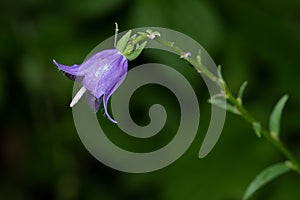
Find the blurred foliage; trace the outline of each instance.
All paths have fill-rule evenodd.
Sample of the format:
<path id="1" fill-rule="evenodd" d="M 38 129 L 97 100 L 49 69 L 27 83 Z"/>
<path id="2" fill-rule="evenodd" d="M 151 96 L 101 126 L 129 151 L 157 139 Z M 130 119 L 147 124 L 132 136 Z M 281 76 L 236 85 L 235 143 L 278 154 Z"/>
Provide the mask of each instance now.
<path id="1" fill-rule="evenodd" d="M 195 141 L 186 153 L 173 164 L 159 171 L 145 174 L 129 174 L 116 171 L 105 166 L 93 158 L 81 143 L 74 127 L 71 110 L 68 106 L 70 101 L 73 83 L 56 70 L 52 62 L 53 58 L 67 64 L 80 63 L 93 47 L 114 33 L 114 22 L 118 21 L 121 31 L 131 28 L 147 26 L 158 26 L 177 30 L 190 36 L 203 45 L 218 64 L 222 64 L 224 76 L 231 88 L 236 90 L 245 79 L 249 83 L 244 95 L 244 103 L 256 117 L 266 123 L 272 108 L 278 98 L 285 92 L 291 96 L 282 117 L 282 137 L 289 147 L 300 156 L 300 128 L 299 124 L 300 108 L 299 76 L 300 40 L 300 0 L 286 0 L 240 1 L 234 0 L 208 1 L 153 0 L 149 1 L 127 0 L 59 0 L 13 0 L 0 2 L 0 96 L 1 122 L 0 147 L 0 199 L 18 200 L 29 199 L 56 199 L 60 200 L 83 199 L 205 199 L 227 200 L 241 199 L 248 184 L 263 168 L 284 159 L 273 147 L 263 140 L 257 139 L 250 127 L 238 117 L 228 114 L 223 133 L 214 150 L 205 158 L 200 160 L 197 156 L 209 118 L 208 94 L 201 78 L 181 60 L 174 56 L 158 51 L 154 52 L 146 50 L 138 60 L 130 64 L 130 68 L 139 63 L 152 62 L 160 62 L 175 66 L 188 77 L 196 91 L 201 103 L 201 115 L 200 130 Z M 165 105 L 171 116 L 161 136 L 157 136 L 150 141 L 144 142 L 127 137 L 111 124 L 99 113 L 99 119 L 111 133 L 109 137 L 122 147 L 142 151 L 158 148 L 172 139 L 177 127 L 178 111 L 174 97 L 163 88 L 149 88 L 145 86 L 137 91 L 130 106 L 133 117 L 140 124 L 148 124 L 148 108 L 151 104 L 159 102 Z M 276 200 L 286 199 L 293 200 L 300 199 L 300 177 L 293 173 L 289 173 L 268 185 L 256 194 L 253 199 Z"/>

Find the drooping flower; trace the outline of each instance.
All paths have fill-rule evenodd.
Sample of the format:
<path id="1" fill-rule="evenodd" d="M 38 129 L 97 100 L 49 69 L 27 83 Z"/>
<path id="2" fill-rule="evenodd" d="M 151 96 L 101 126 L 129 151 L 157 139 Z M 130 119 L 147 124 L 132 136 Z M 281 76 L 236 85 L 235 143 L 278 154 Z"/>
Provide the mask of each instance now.
<path id="1" fill-rule="evenodd" d="M 71 78 L 73 80 L 78 80 L 82 82 L 83 86 L 78 92 L 73 99 L 70 105 L 71 108 L 77 103 L 84 93 L 86 93 L 87 100 L 91 108 L 96 112 L 97 112 L 101 103 L 103 102 L 104 111 L 109 120 L 115 123 L 117 122 L 111 118 L 107 110 L 107 106 L 108 100 L 113 93 L 120 85 L 124 80 L 126 76 L 128 66 L 128 62 L 125 56 L 116 49 L 108 49 L 95 54 L 79 65 L 67 66 L 60 64 L 54 60 L 53 61 L 56 66 L 65 73 L 67 77 Z"/>
<path id="2" fill-rule="evenodd" d="M 101 51 L 96 53 L 87 59 L 80 65 L 67 66 L 59 63 L 55 60 L 53 60 L 54 64 L 70 79 L 82 82 L 83 86 L 77 93 L 70 104 L 70 107 L 73 107 L 85 93 L 89 106 L 94 110 L 92 111 L 97 112 L 101 103 L 103 103 L 104 110 L 106 115 L 111 122 L 118 123 L 109 115 L 107 107 L 108 101 L 111 96 L 124 80 L 126 76 L 128 67 L 128 60 L 132 60 L 138 57 L 146 45 L 147 42 L 143 42 L 140 46 L 138 42 L 146 38 L 142 37 L 137 38 L 136 35 L 131 36 L 131 31 L 129 31 L 116 43 L 118 27 L 116 23 L 115 48 Z"/>

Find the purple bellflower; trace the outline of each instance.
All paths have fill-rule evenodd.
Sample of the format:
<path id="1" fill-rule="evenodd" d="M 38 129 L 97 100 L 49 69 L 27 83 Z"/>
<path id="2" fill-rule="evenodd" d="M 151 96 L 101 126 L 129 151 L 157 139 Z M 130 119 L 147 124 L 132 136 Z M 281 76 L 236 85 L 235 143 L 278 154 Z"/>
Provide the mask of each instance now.
<path id="1" fill-rule="evenodd" d="M 88 103 L 93 110 L 97 112 L 101 103 L 103 102 L 104 111 L 109 120 L 116 123 L 110 116 L 107 111 L 107 106 L 108 100 L 113 93 L 119 86 L 124 80 L 127 72 L 128 62 L 125 56 L 120 53 L 117 49 L 109 49 L 97 53 L 92 56 L 85 61 L 80 65 L 66 66 L 58 63 L 54 60 L 55 65 L 66 74 L 66 76 L 74 80 L 79 80 L 82 82 L 83 86 L 78 92 L 73 99 L 70 105 L 71 108 L 77 103 L 84 93 L 88 93 L 86 95 Z"/>
<path id="2" fill-rule="evenodd" d="M 128 67 L 128 60 L 134 60 L 141 52 L 147 43 L 145 42 L 140 45 L 138 43 L 131 42 L 137 37 L 134 35 L 130 37 L 131 31 L 128 31 L 116 44 L 117 32 L 117 28 L 116 26 L 115 44 L 115 48 L 101 51 L 96 53 L 87 59 L 80 65 L 66 66 L 61 64 L 54 60 L 53 61 L 56 66 L 70 79 L 82 82 L 83 86 L 74 97 L 69 106 L 73 107 L 85 93 L 89 106 L 94 110 L 92 111 L 97 112 L 101 103 L 103 103 L 104 111 L 109 120 L 114 123 L 118 123 L 108 114 L 107 104 L 110 97 L 125 79 Z"/>

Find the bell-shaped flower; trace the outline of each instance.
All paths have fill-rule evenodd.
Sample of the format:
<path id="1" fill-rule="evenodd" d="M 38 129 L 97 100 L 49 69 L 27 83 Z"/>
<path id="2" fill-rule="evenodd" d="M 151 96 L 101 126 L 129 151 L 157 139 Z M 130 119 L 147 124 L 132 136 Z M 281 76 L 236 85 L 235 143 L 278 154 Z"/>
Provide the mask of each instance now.
<path id="1" fill-rule="evenodd" d="M 84 61 L 82 64 L 70 66 L 63 65 L 54 60 L 53 61 L 56 66 L 70 79 L 82 82 L 83 86 L 77 93 L 70 104 L 72 108 L 86 92 L 87 102 L 94 112 L 97 112 L 101 103 L 103 103 L 105 113 L 111 122 L 116 123 L 116 121 L 109 115 L 107 107 L 109 98 L 125 79 L 128 67 L 128 60 L 132 60 L 138 57 L 146 45 L 147 42 L 143 42 L 140 46 L 138 42 L 145 39 L 147 37 L 138 37 L 135 35 L 131 35 L 131 31 L 128 31 L 117 43 L 117 34 L 118 28 L 116 23 L 115 48 L 101 51 L 96 53 Z"/>
<path id="2" fill-rule="evenodd" d="M 97 53 L 92 56 L 79 65 L 67 66 L 60 64 L 54 60 L 53 61 L 54 63 L 65 75 L 73 80 L 77 80 L 82 82 L 83 86 L 78 92 L 73 99 L 70 105 L 71 108 L 75 105 L 85 92 L 87 93 L 86 97 L 89 104 L 92 109 L 97 112 L 101 103 L 103 102 L 104 110 L 106 115 L 112 122 L 116 123 L 116 121 L 112 119 L 108 113 L 107 108 L 108 100 L 113 93 L 120 85 L 124 80 L 127 72 L 128 66 L 128 62 L 125 56 L 116 49 L 108 49 Z"/>

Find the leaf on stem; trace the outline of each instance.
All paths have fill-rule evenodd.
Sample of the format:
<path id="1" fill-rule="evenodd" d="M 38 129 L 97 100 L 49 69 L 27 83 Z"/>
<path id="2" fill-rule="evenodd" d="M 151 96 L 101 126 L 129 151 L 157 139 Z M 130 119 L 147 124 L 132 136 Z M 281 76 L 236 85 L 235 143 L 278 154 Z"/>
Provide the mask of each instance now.
<path id="1" fill-rule="evenodd" d="M 136 59 L 141 53 L 145 47 L 147 43 L 147 41 L 144 41 L 140 46 L 139 43 L 137 44 L 135 50 L 129 54 L 126 54 L 126 58 L 131 61 L 132 60 Z"/>
<path id="2" fill-rule="evenodd" d="M 209 99 L 208 102 L 221 108 L 228 111 L 232 112 L 232 113 L 240 115 L 240 112 L 232 105 L 228 103 L 227 103 L 225 99 L 215 98 L 217 97 L 213 97 Z"/>
<path id="3" fill-rule="evenodd" d="M 245 81 L 240 87 L 238 92 L 238 96 L 237 99 L 240 103 L 241 105 L 242 103 L 242 99 L 244 91 L 247 85 L 247 81 Z"/>
<path id="4" fill-rule="evenodd" d="M 131 32 L 133 31 L 129 30 L 128 32 L 123 35 L 117 43 L 117 49 L 121 52 L 123 52 L 125 49 L 128 42 L 130 38 Z"/>
<path id="5" fill-rule="evenodd" d="M 291 170 L 291 168 L 285 163 L 279 163 L 268 167 L 268 168 L 265 169 L 255 177 L 255 178 L 250 184 L 246 190 L 246 191 L 243 197 L 243 200 L 247 200 L 248 199 L 259 189 L 267 183 L 271 181 L 277 177 Z"/>
<path id="6" fill-rule="evenodd" d="M 222 80 L 223 80 L 222 73 L 222 69 L 221 65 L 218 65 L 218 78 Z"/>
<path id="7" fill-rule="evenodd" d="M 261 124 L 258 122 L 254 122 L 253 124 L 253 128 L 257 136 L 257 137 L 261 138 Z"/>
<path id="8" fill-rule="evenodd" d="M 280 127 L 280 123 L 282 112 L 283 109 L 285 105 L 287 100 L 288 100 L 288 95 L 284 95 L 277 103 L 274 108 L 271 114 L 269 124 L 269 130 L 273 138 L 278 139 L 279 137 Z"/>

